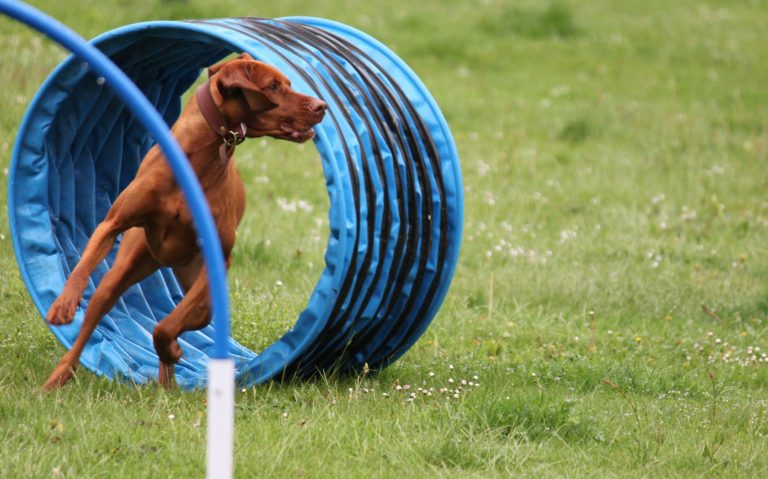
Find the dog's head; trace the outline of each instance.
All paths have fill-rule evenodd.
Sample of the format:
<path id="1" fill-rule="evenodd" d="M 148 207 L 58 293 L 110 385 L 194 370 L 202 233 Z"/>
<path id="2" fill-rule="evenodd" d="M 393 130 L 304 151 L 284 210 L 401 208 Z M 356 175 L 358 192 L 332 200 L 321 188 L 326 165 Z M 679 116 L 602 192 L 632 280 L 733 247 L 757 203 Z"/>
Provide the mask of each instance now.
<path id="1" fill-rule="evenodd" d="M 314 137 L 313 127 L 323 119 L 328 104 L 322 100 L 301 94 L 291 89 L 291 81 L 275 67 L 255 60 L 245 52 L 235 59 L 219 63 L 209 68 L 214 99 L 224 115 L 231 124 L 245 123 L 248 130 L 247 137 L 256 137 L 266 136 L 298 142 L 304 142 Z"/>

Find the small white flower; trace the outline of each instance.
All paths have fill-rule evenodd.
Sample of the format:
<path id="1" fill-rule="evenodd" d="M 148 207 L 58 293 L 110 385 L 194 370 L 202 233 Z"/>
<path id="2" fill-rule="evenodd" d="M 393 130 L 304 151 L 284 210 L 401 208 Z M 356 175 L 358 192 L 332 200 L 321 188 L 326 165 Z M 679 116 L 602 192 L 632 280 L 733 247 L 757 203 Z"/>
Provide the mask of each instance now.
<path id="1" fill-rule="evenodd" d="M 482 177 L 487 175 L 491 168 L 488 164 L 481 160 L 479 160 L 477 165 L 478 175 Z"/>

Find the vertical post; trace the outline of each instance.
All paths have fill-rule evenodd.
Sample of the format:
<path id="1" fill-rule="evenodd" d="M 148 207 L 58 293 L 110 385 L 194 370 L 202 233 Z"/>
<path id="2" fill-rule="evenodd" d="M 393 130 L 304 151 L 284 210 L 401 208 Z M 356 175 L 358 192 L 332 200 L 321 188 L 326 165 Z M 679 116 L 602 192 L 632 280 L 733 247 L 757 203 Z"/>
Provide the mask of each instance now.
<path id="1" fill-rule="evenodd" d="M 208 363 L 207 414 L 207 459 L 206 479 L 231 479 L 233 475 L 233 447 L 234 425 L 234 360 L 227 359 L 211 358 Z"/>

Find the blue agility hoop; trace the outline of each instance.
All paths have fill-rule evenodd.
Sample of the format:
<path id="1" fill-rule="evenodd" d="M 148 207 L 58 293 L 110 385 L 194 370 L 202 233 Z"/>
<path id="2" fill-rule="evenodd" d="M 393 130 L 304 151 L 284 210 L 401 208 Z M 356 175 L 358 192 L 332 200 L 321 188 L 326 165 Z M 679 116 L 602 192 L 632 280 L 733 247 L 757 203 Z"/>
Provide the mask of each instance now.
<path id="1" fill-rule="evenodd" d="M 179 116 L 181 95 L 193 84 L 202 69 L 233 52 L 245 52 L 284 71 L 296 90 L 324 99 L 330 106 L 324 121 L 316 127 L 316 146 L 321 157 L 330 199 L 330 230 L 324 271 L 294 327 L 262 352 L 252 352 L 227 336 L 225 351 L 215 349 L 220 335 L 218 313 L 213 327 L 183 334 L 179 340 L 185 354 L 176 368 L 177 383 L 187 389 L 204 385 L 206 359 L 228 353 L 235 359 L 238 383 L 249 386 L 280 375 L 303 376 L 330 369 L 382 368 L 398 358 L 423 334 L 444 299 L 455 270 L 461 240 L 463 201 L 458 155 L 445 119 L 425 86 L 402 60 L 379 42 L 348 26 L 316 18 L 295 17 L 275 20 L 244 18 L 180 22 L 150 22 L 123 27 L 96 38 L 93 43 L 127 74 L 170 125 Z M 44 313 L 63 285 L 66 272 L 78 261 L 82 246 L 119 191 L 128 183 L 152 142 L 148 133 L 84 64 L 74 56 L 61 64 L 36 94 L 20 129 L 11 169 L 11 231 L 23 276 L 38 308 Z M 157 377 L 157 359 L 150 338 L 155 323 L 169 313 L 183 294 L 171 272 L 164 269 L 130 289 L 116 308 L 103 319 L 81 357 L 82 364 L 101 375 L 143 383 Z M 51 328 L 59 340 L 69 348 L 79 329 L 79 314 L 72 326 Z M 111 264 L 111 255 L 94 275 L 96 282 Z M 115 81 L 103 74 L 109 86 Z M 86 290 L 86 302 L 94 289 Z"/>
<path id="2" fill-rule="evenodd" d="M 228 357 L 226 345 L 229 337 L 229 312 L 225 265 L 217 232 L 205 197 L 193 171 L 179 145 L 170 133 L 168 125 L 133 82 L 98 50 L 58 21 L 20 2 L 4 2 L 0 3 L 1 12 L 41 32 L 74 53 L 79 60 L 72 57 L 69 62 L 79 62 L 84 73 L 100 75 L 98 82 L 115 92 L 130 110 L 152 134 L 163 151 L 190 207 L 196 228 L 209 278 L 213 317 L 216 325 L 216 345 L 210 356 L 223 359 Z M 48 155 L 30 148 L 34 142 L 38 144 L 47 129 L 31 107 L 20 126 L 9 174 L 9 218 L 16 255 L 22 276 L 39 311 L 44 315 L 63 284 L 61 276 L 54 273 L 61 270 L 57 263 L 48 261 L 62 251 L 50 251 L 50 244 L 27 237 L 25 233 L 35 234 L 53 229 L 49 209 L 33 200 L 39 200 L 41 192 L 24 190 L 43 186 L 42 182 L 29 181 L 30 176 L 39 178 L 46 175 Z M 31 105 L 46 104 L 46 88 L 41 88 Z M 73 339 L 71 334 L 56 335 L 65 346 L 70 347 Z M 44 249 L 30 252 L 30 242 Z"/>

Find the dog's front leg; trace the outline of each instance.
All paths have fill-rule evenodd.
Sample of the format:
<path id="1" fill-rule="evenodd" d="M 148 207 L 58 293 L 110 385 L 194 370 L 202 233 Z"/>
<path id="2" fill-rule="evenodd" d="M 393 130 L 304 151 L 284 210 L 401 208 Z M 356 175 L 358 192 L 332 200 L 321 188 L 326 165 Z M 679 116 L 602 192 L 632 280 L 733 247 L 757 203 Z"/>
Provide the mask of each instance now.
<path id="1" fill-rule="evenodd" d="M 121 295 L 131 286 L 161 267 L 149 251 L 143 228 L 131 228 L 125 232 L 124 236 L 113 265 L 104 277 L 96 289 L 90 301 L 78 336 L 71 349 L 64 355 L 43 386 L 44 390 L 49 391 L 61 386 L 72 378 L 80 356 L 88 340 L 101 319 L 115 304 Z"/>
<path id="2" fill-rule="evenodd" d="M 102 222 L 97 227 L 88 242 L 80 260 L 70 275 L 61 293 L 51 306 L 46 316 L 48 322 L 54 325 L 71 323 L 88 282 L 89 276 L 98 263 L 103 260 L 112 248 L 118 235 L 132 227 L 143 223 L 147 215 L 154 206 L 151 189 L 134 180 L 118 197 Z M 45 390 L 55 389 L 70 380 L 84 347 L 102 316 L 112 307 L 124 290 L 157 267 L 156 263 L 149 252 L 142 228 L 134 228 L 135 232 L 130 234 L 126 232 L 114 264 L 97 288 L 87 310 L 80 333 L 71 350 L 66 353 L 43 386 Z"/>
<path id="3" fill-rule="evenodd" d="M 46 321 L 53 325 L 69 324 L 73 319 L 78 305 L 87 286 L 90 274 L 99 262 L 103 260 L 112 248 L 115 240 L 121 231 L 112 221 L 105 221 L 98 225 L 87 244 L 81 259 L 71 273 L 65 284 L 63 290 L 51 306 L 46 316 Z"/>
<path id="4" fill-rule="evenodd" d="M 63 290 L 48 310 L 45 321 L 53 325 L 62 325 L 71 323 L 88 283 L 90 275 L 96 267 L 107 255 L 111 250 L 118 235 L 127 229 L 140 223 L 151 202 L 141 200 L 148 195 L 133 182 L 120 194 L 102 222 L 98 225 L 89 239 L 80 260 L 72 271 L 64 286 Z"/>
<path id="5" fill-rule="evenodd" d="M 208 291 L 208 281 L 205 268 L 201 268 L 195 281 L 174 310 L 155 327 L 153 338 L 154 345 L 160 360 L 159 368 L 158 383 L 166 387 L 174 385 L 174 367 L 182 355 L 182 350 L 177 341 L 178 336 L 185 331 L 198 330 L 209 324 L 210 320 L 210 301 Z"/>

